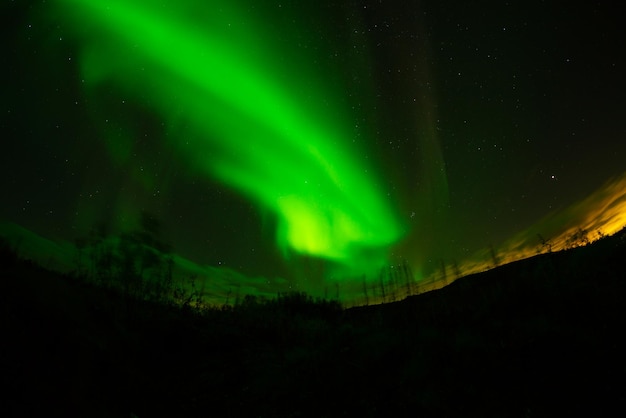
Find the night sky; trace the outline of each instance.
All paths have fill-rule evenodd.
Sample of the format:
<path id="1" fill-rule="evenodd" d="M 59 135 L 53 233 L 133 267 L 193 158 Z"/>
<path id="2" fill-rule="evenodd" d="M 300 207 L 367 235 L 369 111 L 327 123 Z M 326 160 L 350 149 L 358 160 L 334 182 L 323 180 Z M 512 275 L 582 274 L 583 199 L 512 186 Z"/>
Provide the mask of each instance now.
<path id="1" fill-rule="evenodd" d="M 235 287 L 245 293 L 269 295 L 295 288 L 319 296 L 334 289 L 345 302 L 359 300 L 363 279 L 375 284 L 381 271 L 407 263 L 424 290 L 452 273 L 468 273 L 536 254 L 541 244 L 538 233 L 559 250 L 579 227 L 591 238 L 616 231 L 626 224 L 626 72 L 625 31 L 618 5 L 600 2 L 573 2 L 565 8 L 543 1 L 259 1 L 44 0 L 3 2 L 2 127 L 0 232 L 26 255 L 67 271 L 73 269 L 71 243 L 99 224 L 113 235 L 136 228 L 142 211 L 161 221 L 161 236 L 175 252 L 180 276 L 194 272 L 203 280 L 207 296 L 218 303 Z"/>

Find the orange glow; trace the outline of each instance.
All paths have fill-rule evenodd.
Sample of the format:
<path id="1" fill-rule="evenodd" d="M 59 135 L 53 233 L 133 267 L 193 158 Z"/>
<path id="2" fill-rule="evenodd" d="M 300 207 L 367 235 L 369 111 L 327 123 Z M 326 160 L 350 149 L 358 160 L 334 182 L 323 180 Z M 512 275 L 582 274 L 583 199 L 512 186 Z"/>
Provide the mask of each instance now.
<path id="1" fill-rule="evenodd" d="M 494 249 L 500 265 L 531 257 L 539 253 L 548 251 L 548 246 L 542 246 L 539 238 L 540 234 L 551 246 L 551 251 L 558 251 L 584 244 L 586 238 L 587 242 L 594 242 L 604 235 L 612 235 L 626 226 L 626 172 L 621 176 L 610 180 L 586 198 L 574 204 L 563 210 L 551 213 L 532 226 L 518 233 Z M 489 247 L 475 253 L 473 257 L 462 262 L 458 266 L 462 276 L 484 271 L 494 267 L 494 262 Z M 448 284 L 439 273 L 419 284 L 418 294 L 442 287 Z M 448 282 L 455 280 L 448 277 Z"/>

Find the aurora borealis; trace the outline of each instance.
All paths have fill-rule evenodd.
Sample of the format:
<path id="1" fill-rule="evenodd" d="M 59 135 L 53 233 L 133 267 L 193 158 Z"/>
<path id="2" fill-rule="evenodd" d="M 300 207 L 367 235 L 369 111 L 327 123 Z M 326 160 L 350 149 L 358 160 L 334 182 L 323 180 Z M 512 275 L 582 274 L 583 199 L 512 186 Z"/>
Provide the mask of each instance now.
<path id="1" fill-rule="evenodd" d="M 625 131 L 623 30 L 615 10 L 599 5 L 561 10 L 535 1 L 456 6 L 451 2 L 300 2 L 101 0 L 56 0 L 12 3 L 3 7 L 14 20 L 3 29 L 7 43 L 2 115 L 5 149 L 2 155 L 4 202 L 0 218 L 64 246 L 101 222 L 114 234 L 130 227 L 141 211 L 148 211 L 162 222 L 164 235 L 187 270 L 201 272 L 217 300 L 232 287 L 267 294 L 289 287 L 318 294 L 340 282 L 343 299 L 350 299 L 361 289 L 361 276 L 375 282 L 381 269 L 407 261 L 417 281 L 438 279 L 442 265 L 459 266 L 464 272 L 483 268 L 491 262 L 487 249 L 495 247 L 504 261 L 534 254 L 537 234 L 548 235 L 556 241 L 578 226 L 610 233 L 624 224 Z"/>
<path id="2" fill-rule="evenodd" d="M 354 268 L 366 262 L 368 269 L 382 267 L 387 260 L 368 251 L 368 257 L 360 256 L 361 248 L 387 247 L 400 237 L 401 232 L 388 204 L 379 191 L 376 183 L 348 149 L 348 134 L 328 123 L 333 121 L 327 114 L 332 108 L 317 113 L 309 103 L 318 104 L 330 99 L 320 91 L 288 91 L 280 78 L 301 71 L 287 60 L 289 72 L 264 70 L 262 63 L 248 57 L 246 51 L 264 49 L 263 39 L 258 33 L 248 34 L 233 29 L 234 35 L 210 28 L 197 33 L 172 16 L 180 6 L 176 3 L 159 12 L 153 2 L 115 2 L 67 1 L 68 7 L 80 23 L 88 25 L 90 34 L 94 24 L 102 29 L 83 51 L 82 73 L 89 84 L 111 79 L 121 84 L 135 96 L 152 103 L 169 119 L 180 118 L 198 132 L 198 140 L 191 150 L 200 169 L 248 196 L 263 208 L 270 208 L 278 217 L 278 241 L 283 249 L 342 262 Z M 177 132 L 173 140 L 178 147 L 191 134 L 184 129 Z M 216 3 L 201 11 L 210 14 L 221 5 Z M 301 86 L 306 83 L 306 78 L 293 82 Z M 233 18 L 239 22 L 243 17 L 235 14 Z"/>

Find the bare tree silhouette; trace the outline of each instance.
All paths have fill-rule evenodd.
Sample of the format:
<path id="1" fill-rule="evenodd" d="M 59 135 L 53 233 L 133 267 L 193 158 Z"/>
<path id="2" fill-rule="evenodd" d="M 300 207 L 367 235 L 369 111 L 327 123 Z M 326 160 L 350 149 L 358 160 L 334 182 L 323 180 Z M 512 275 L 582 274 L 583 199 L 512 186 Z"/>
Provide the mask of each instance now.
<path id="1" fill-rule="evenodd" d="M 540 246 L 537 251 L 538 255 L 539 254 L 545 251 L 545 252 L 550 253 L 552 252 L 552 243 L 550 239 L 544 239 L 544 238 L 541 234 L 537 234 L 538 237 L 540 242 Z"/>

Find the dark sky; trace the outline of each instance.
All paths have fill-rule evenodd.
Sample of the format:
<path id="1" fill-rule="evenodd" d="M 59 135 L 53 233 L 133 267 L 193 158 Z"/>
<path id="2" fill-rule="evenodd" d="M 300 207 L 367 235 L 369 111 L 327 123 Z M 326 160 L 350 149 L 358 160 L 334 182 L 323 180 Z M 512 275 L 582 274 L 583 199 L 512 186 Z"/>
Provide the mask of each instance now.
<path id="1" fill-rule="evenodd" d="M 350 2 L 250 1 L 127 1 L 139 8 L 140 14 L 94 11 L 83 0 L 8 1 L 2 6 L 3 78 L 1 117 L 3 150 L 0 154 L 2 202 L 0 213 L 5 235 L 14 240 L 15 230 L 29 231 L 61 246 L 88 233 L 95 223 L 105 223 L 113 235 L 135 227 L 141 211 L 151 212 L 162 224 L 162 234 L 181 258 L 203 266 L 207 281 L 219 282 L 222 290 L 240 279 L 250 291 L 271 292 L 273 281 L 316 293 L 333 282 L 358 273 L 375 279 L 381 260 L 389 266 L 407 260 L 418 280 L 437 279 L 442 265 L 457 264 L 464 272 L 487 268 L 492 248 L 506 261 L 535 254 L 538 233 L 561 243 L 575 227 L 610 233 L 624 225 L 626 127 L 625 32 L 618 6 L 608 2 L 573 2 L 564 7 L 544 1 L 380 1 Z M 318 183 L 315 190 L 294 188 L 300 178 Z M 328 223 L 314 231 L 308 220 L 318 214 Z M 101 1 L 117 11 L 118 1 Z M 303 209 L 301 202 L 311 203 L 315 209 Z"/>

